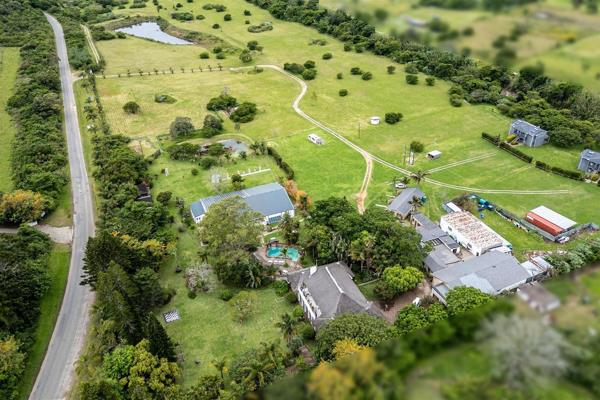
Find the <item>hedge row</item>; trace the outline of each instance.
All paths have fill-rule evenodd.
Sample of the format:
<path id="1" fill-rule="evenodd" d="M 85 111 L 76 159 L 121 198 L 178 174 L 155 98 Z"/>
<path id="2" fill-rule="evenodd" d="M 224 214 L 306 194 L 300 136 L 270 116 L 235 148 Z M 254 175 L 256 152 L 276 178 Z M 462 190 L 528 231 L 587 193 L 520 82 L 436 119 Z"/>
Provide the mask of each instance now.
<path id="1" fill-rule="evenodd" d="M 541 161 L 536 161 L 535 164 L 536 167 L 542 170 L 556 174 L 561 176 L 580 181 L 584 179 L 584 175 L 579 171 L 566 170 L 562 168 L 550 165 Z"/>
<path id="2" fill-rule="evenodd" d="M 33 8 L 25 2 L 19 5 L 19 11 L 12 10 L 11 16 L 17 23 L 8 19 L 0 21 L 7 24 L 3 29 L 11 30 L 0 35 L 0 45 L 22 45 L 20 50 L 21 62 L 18 72 L 18 77 L 13 96 L 8 100 L 7 109 L 15 122 L 17 129 L 12 145 L 12 179 L 15 188 L 39 192 L 50 200 L 48 208 L 53 208 L 56 200 L 68 181 L 66 148 L 62 127 L 62 112 L 61 87 L 56 54 L 52 30 L 41 11 Z M 19 44 L 13 35 L 19 35 L 21 40 Z"/>
<path id="3" fill-rule="evenodd" d="M 494 144 L 511 154 L 525 162 L 530 163 L 533 161 L 533 157 L 532 157 L 513 147 L 511 145 L 501 141 L 499 137 L 495 137 L 484 132 L 482 134 L 482 138 Z"/>
<path id="4" fill-rule="evenodd" d="M 273 147 L 269 146 L 267 146 L 267 154 L 273 158 L 278 166 L 285 172 L 286 176 L 287 179 L 290 180 L 294 179 L 295 173 L 291 166 L 285 162 L 281 156 L 279 154 Z"/>

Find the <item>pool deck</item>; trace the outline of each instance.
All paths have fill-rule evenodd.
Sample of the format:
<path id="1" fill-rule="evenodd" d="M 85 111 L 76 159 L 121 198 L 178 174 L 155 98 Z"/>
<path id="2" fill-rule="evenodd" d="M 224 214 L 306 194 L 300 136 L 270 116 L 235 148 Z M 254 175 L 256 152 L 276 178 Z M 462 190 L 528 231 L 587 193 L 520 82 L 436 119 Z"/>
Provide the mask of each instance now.
<path id="1" fill-rule="evenodd" d="M 299 261 L 295 261 L 288 259 L 269 257 L 267 254 L 268 246 L 263 246 L 253 253 L 254 255 L 259 262 L 264 265 L 271 265 L 276 266 L 283 274 L 283 271 L 296 271 L 302 269 L 303 267 Z"/>

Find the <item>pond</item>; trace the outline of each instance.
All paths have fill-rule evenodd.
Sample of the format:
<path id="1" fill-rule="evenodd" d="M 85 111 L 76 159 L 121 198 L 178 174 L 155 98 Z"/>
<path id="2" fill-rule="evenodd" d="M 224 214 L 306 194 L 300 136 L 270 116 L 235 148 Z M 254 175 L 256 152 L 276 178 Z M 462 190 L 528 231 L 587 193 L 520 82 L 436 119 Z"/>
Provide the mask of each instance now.
<path id="1" fill-rule="evenodd" d="M 142 23 L 122 28 L 116 29 L 117 32 L 123 32 L 123 33 L 142 38 L 150 39 L 161 43 L 177 45 L 190 45 L 194 43 L 170 35 L 162 31 L 156 22 L 142 22 Z"/>
<path id="2" fill-rule="evenodd" d="M 249 148 L 248 147 L 245 143 L 237 140 L 230 139 L 226 139 L 219 142 L 219 143 L 223 144 L 224 147 L 229 150 L 235 154 L 240 154 L 238 153 L 244 152 L 248 153 Z"/>

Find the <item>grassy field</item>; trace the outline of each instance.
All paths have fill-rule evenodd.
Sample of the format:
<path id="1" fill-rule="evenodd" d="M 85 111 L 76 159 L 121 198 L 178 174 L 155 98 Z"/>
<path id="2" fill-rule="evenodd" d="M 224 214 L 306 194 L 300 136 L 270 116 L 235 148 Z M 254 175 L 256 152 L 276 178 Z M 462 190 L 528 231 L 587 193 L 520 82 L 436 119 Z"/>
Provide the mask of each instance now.
<path id="1" fill-rule="evenodd" d="M 451 384 L 464 379 L 486 379 L 490 377 L 491 371 L 491 366 L 488 358 L 484 351 L 475 344 L 466 344 L 447 351 L 442 351 L 421 363 L 408 377 L 407 394 L 407 400 L 441 400 L 445 399 L 440 390 L 444 384 Z M 529 386 L 537 398 L 548 400 L 581 400 L 594 398 L 590 393 L 563 380 L 551 380 L 535 386 Z"/>
<path id="2" fill-rule="evenodd" d="M 207 293 L 200 293 L 194 300 L 188 297 L 183 274 L 176 274 L 174 270 L 177 264 L 184 266 L 199 264 L 197 257 L 197 237 L 189 230 L 179 235 L 176 261 L 163 268 L 161 275 L 163 285 L 176 289 L 176 294 L 169 304 L 161 309 L 158 317 L 162 319 L 162 313 L 175 309 L 179 312 L 181 319 L 168 325 L 167 330 L 172 339 L 178 343 L 184 355 L 183 374 L 183 385 L 188 386 L 195 384 L 201 375 L 218 373 L 210 362 L 225 357 L 230 360 L 246 350 L 258 347 L 261 343 L 281 339 L 281 334 L 275 324 L 279 320 L 281 315 L 292 310 L 292 306 L 283 298 L 276 295 L 274 289 L 268 288 L 251 291 L 257 295 L 256 312 L 244 325 L 233 320 L 230 305 L 219 298 L 219 293 L 222 288 L 214 278 L 213 289 Z"/>
<path id="3" fill-rule="evenodd" d="M 20 59 L 18 48 L 4 48 L 0 47 L 0 86 L 3 88 L 0 91 L 0 192 L 10 191 L 12 187 L 10 162 L 11 156 L 10 156 L 12 147 L 11 144 L 16 131 L 10 116 L 5 109 L 8 100 L 12 95 Z"/>
<path id="4" fill-rule="evenodd" d="M 266 12 L 240 0 L 233 0 L 226 5 L 234 20 L 223 24 L 221 14 L 200 10 L 204 2 L 185 3 L 182 10 L 205 14 L 206 20 L 186 23 L 170 20 L 175 26 L 212 33 L 231 43 L 240 44 L 256 39 L 265 48 L 255 59 L 256 63 L 281 65 L 285 62 L 317 61 L 317 79 L 308 82 L 309 90 L 299 105 L 305 112 L 334 129 L 372 153 L 400 166 L 415 170 L 428 170 L 477 156 L 490 155 L 486 159 L 438 171 L 430 177 L 443 183 L 464 185 L 473 189 L 540 190 L 569 189 L 569 195 L 547 195 L 483 194 L 488 198 L 518 215 L 523 215 L 530 209 L 543 204 L 579 222 L 600 221 L 600 209 L 589 206 L 598 195 L 599 188 L 545 173 L 499 150 L 481 139 L 481 131 L 504 133 L 510 121 L 491 106 L 475 106 L 451 107 L 447 98 L 448 83 L 438 80 L 434 87 L 424 86 L 424 75 L 420 75 L 420 85 L 410 86 L 405 83 L 401 65 L 393 76 L 386 73 L 390 60 L 364 53 L 344 52 L 340 42 L 298 24 L 275 20 Z M 256 102 L 260 111 L 255 121 L 242 125 L 240 133 L 251 139 L 267 139 L 296 171 L 299 186 L 316 199 L 336 195 L 354 196 L 360 186 L 365 165 L 360 155 L 327 134 L 319 131 L 294 113 L 290 104 L 300 90 L 296 83 L 274 71 L 265 70 L 262 74 L 220 72 L 98 79 L 100 90 L 109 120 L 116 131 L 147 141 L 166 131 L 176 115 L 190 116 L 197 126 L 203 121 L 205 102 L 225 89 L 240 100 Z M 393 192 L 391 182 L 397 173 L 376 164 L 366 204 L 385 205 Z M 435 219 L 442 213 L 440 203 L 457 195 L 459 191 L 427 183 L 422 187 L 430 199 L 423 211 Z M 414 140 L 424 142 L 426 151 L 437 149 L 444 153 L 441 159 L 431 161 L 418 154 L 412 167 L 404 164 L 403 150 Z M 548 146 L 538 151 L 540 159 L 551 158 L 566 166 L 575 160 L 577 151 L 564 151 Z M 252 10 L 251 22 L 273 21 L 274 30 L 258 34 L 249 33 L 242 17 L 243 9 Z M 391 111 L 403 112 L 404 120 L 396 125 L 371 126 L 367 123 L 372 115 L 382 116 Z M 108 66 L 124 62 L 118 51 L 125 41 L 102 42 Z M 139 41 L 139 50 L 148 61 L 163 55 L 148 41 Z M 129 99 L 141 104 L 142 112 L 139 116 L 126 116 L 121 107 Z M 365 81 L 348 73 L 354 65 L 373 73 L 374 79 Z M 171 105 L 153 103 L 154 93 L 172 94 L 178 101 Z M 320 133 L 327 142 L 325 146 L 316 147 L 305 140 L 309 132 Z M 174 192 L 200 194 L 211 188 L 180 189 L 170 185 Z M 515 238 L 522 243 L 518 248 L 525 250 L 531 245 L 537 245 L 535 238 Z M 313 39 L 324 39 L 328 43 L 323 46 L 309 45 Z M 324 52 L 332 52 L 333 58 L 327 61 L 320 59 Z M 339 89 L 347 89 L 350 95 L 342 98 L 338 96 Z M 214 23 L 221 23 L 222 29 L 213 31 L 209 28 Z M 231 123 L 226 122 L 226 134 L 234 133 Z M 187 53 L 192 46 L 176 47 Z M 338 72 L 343 73 L 343 80 L 335 79 Z M 127 14 L 136 14 L 137 10 L 123 10 Z M 205 182 L 206 178 L 198 177 L 197 182 Z M 152 9 L 144 9 L 143 13 L 152 13 Z"/>
<path id="5" fill-rule="evenodd" d="M 19 386 L 19 399 L 23 400 L 27 399 L 35 381 L 37 374 L 42 362 L 53 331 L 55 322 L 60 308 L 67 280 L 70 258 L 70 248 L 65 245 L 55 244 L 50 256 L 48 271 L 51 280 L 49 288 L 41 300 L 40 309 L 40 317 L 34 333 L 34 342 L 30 350 L 24 373 Z"/>

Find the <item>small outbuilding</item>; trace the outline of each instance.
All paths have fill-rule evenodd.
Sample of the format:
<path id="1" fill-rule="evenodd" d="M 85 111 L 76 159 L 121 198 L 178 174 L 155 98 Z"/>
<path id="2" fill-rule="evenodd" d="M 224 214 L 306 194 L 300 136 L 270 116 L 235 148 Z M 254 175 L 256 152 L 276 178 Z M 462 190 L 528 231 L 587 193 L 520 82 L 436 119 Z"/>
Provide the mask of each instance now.
<path id="1" fill-rule="evenodd" d="M 514 136 L 517 142 L 519 142 L 529 147 L 538 147 L 549 142 L 549 137 L 548 132 L 540 127 L 523 120 L 517 119 L 512 122 L 508 132 L 509 136 Z"/>
<path id="2" fill-rule="evenodd" d="M 434 150 L 427 153 L 427 158 L 431 160 L 437 159 L 441 157 L 442 153 L 442 152 L 438 150 Z"/>
<path id="3" fill-rule="evenodd" d="M 381 118 L 378 116 L 372 116 L 370 119 L 370 124 L 373 125 L 379 125 L 381 121 Z"/>
<path id="4" fill-rule="evenodd" d="M 586 173 L 600 172 L 600 152 L 595 152 L 590 149 L 586 149 L 581 152 L 580 159 L 577 169 L 585 172 Z"/>
<path id="5" fill-rule="evenodd" d="M 309 134 L 308 136 L 308 140 L 315 144 L 319 145 L 323 145 L 324 143 L 323 139 L 319 136 L 315 134 Z"/>
<path id="6" fill-rule="evenodd" d="M 526 221 L 532 224 L 546 232 L 554 236 L 556 236 L 566 231 L 576 225 L 576 222 L 544 206 L 540 206 L 527 213 L 526 217 Z"/>
<path id="7" fill-rule="evenodd" d="M 547 313 L 556 309 L 559 307 L 561 303 L 559 298 L 546 289 L 543 285 L 538 282 L 533 282 L 529 284 L 521 286 L 517 291 L 518 297 L 530 306 L 533 309 L 541 313 Z"/>

